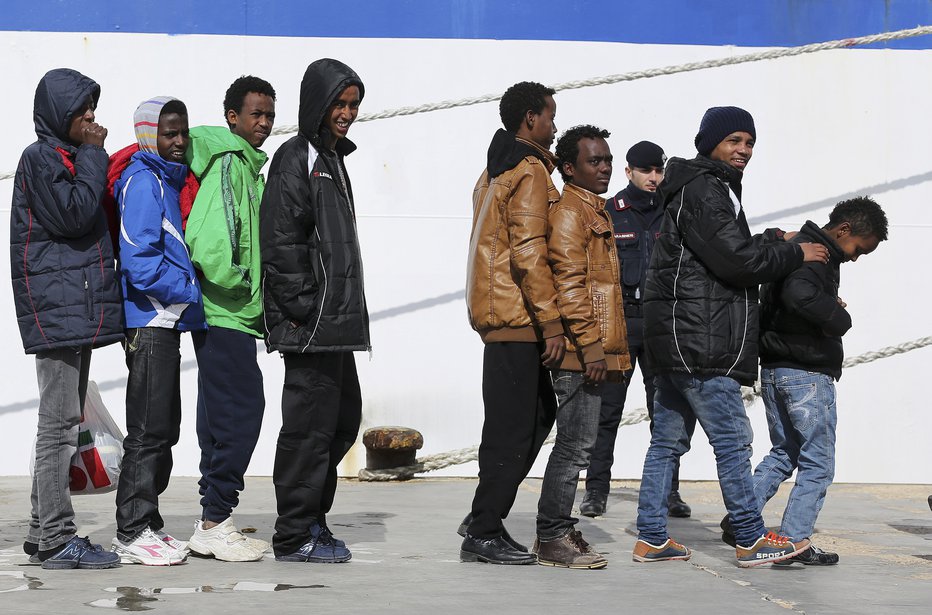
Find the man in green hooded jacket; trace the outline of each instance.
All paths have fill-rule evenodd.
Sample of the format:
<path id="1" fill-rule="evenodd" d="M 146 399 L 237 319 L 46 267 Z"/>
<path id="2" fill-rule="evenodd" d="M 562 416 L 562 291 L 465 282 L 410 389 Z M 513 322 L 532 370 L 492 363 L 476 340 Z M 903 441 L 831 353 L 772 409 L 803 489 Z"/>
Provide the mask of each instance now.
<path id="1" fill-rule="evenodd" d="M 208 329 L 193 336 L 198 365 L 197 435 L 201 451 L 199 490 L 203 512 L 188 546 L 192 551 L 226 561 L 253 561 L 261 559 L 269 543 L 246 537 L 236 528 L 231 516 L 244 485 L 244 475 L 259 437 L 264 409 L 263 378 L 256 359 L 256 338 L 262 338 L 261 258 L 259 240 L 259 208 L 265 183 L 260 171 L 269 157 L 259 149 L 271 133 L 275 112 L 275 91 L 267 81 L 248 75 L 235 80 L 226 93 L 224 104 L 227 127 L 192 127 L 187 162 L 201 184 L 185 227 L 185 237 L 200 278 Z"/>

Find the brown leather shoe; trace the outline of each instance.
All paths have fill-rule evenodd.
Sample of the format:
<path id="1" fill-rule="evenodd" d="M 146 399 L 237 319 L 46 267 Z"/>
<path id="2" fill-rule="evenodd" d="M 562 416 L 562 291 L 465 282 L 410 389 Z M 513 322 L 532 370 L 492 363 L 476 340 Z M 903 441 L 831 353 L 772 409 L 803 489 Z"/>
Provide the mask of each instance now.
<path id="1" fill-rule="evenodd" d="M 600 569 L 607 566 L 607 560 L 600 554 L 594 551 L 584 539 L 578 530 L 573 530 L 558 539 L 548 541 L 540 540 L 538 551 L 538 564 L 547 566 L 562 567 L 574 569 Z"/>

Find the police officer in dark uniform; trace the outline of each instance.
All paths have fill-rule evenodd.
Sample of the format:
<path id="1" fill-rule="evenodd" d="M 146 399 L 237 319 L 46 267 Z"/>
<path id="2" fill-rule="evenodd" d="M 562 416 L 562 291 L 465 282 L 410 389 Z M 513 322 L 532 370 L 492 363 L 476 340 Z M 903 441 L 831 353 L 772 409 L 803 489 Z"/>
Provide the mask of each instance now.
<path id="1" fill-rule="evenodd" d="M 640 364 L 645 387 L 649 414 L 653 415 L 654 386 L 649 366 L 645 364 L 646 355 L 643 336 L 642 300 L 648 267 L 654 243 L 659 231 L 663 212 L 655 190 L 663 178 L 666 157 L 661 147 L 648 141 L 641 141 L 630 148 L 626 154 L 628 186 L 606 202 L 605 209 L 612 215 L 617 251 L 622 265 L 621 282 L 628 335 L 628 344 L 632 365 Z M 603 383 L 601 414 L 598 436 L 587 473 L 586 494 L 580 506 L 580 514 L 592 517 L 604 515 L 609 490 L 616 434 L 622 415 L 630 378 L 621 383 Z M 690 517 L 691 508 L 681 500 L 678 490 L 678 465 L 672 479 L 672 489 L 668 503 L 670 516 Z"/>

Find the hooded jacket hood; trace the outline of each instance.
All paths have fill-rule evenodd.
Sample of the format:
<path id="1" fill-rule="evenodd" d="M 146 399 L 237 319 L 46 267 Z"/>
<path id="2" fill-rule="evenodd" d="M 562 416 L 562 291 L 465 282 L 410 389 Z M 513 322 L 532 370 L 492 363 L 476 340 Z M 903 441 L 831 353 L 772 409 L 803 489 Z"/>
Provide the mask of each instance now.
<path id="1" fill-rule="evenodd" d="M 324 58 L 311 63 L 306 71 L 301 84 L 299 110 L 299 132 L 319 150 L 329 139 L 329 130 L 322 125 L 326 113 L 330 106 L 346 87 L 355 85 L 359 88 L 360 100 L 364 99 L 365 87 L 357 73 L 344 63 L 334 59 Z M 355 145 L 347 139 L 340 139 L 337 144 L 338 153 L 346 155 L 355 150 Z"/>
<path id="2" fill-rule="evenodd" d="M 512 133 L 500 128 L 494 134 L 487 153 L 487 168 L 490 178 L 494 178 L 513 168 L 528 155 L 540 159 L 551 173 L 554 169 L 556 162 L 553 155 L 532 143 L 518 138 Z"/>
<path id="3" fill-rule="evenodd" d="M 257 175 L 268 159 L 268 155 L 250 144 L 225 126 L 198 126 L 190 129 L 191 143 L 186 153 L 186 162 L 196 177 L 202 178 L 216 158 L 228 152 L 237 154 L 244 159 L 252 170 Z"/>
<path id="4" fill-rule="evenodd" d="M 666 206 L 683 187 L 701 175 L 708 174 L 715 176 L 730 186 L 740 201 L 741 195 L 741 181 L 743 173 L 724 162 L 714 160 L 701 155 L 689 160 L 676 157 L 670 159 L 665 170 L 664 179 L 659 189 L 662 194 L 662 205 Z"/>
<path id="5" fill-rule="evenodd" d="M 36 90 L 34 102 L 34 120 L 36 133 L 39 138 L 73 146 L 67 139 L 72 119 L 90 97 L 96 106 L 100 95 L 100 87 L 95 81 L 73 69 L 61 68 L 48 71 L 40 81 Z"/>

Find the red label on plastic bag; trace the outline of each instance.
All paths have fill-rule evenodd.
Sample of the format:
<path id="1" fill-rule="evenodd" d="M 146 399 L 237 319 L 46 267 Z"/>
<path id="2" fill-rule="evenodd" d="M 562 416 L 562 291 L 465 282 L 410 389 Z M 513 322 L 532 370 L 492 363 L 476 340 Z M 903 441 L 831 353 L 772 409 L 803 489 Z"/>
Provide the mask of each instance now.
<path id="1" fill-rule="evenodd" d="M 96 447 L 90 449 L 81 451 L 80 455 L 83 461 L 88 475 L 95 489 L 101 489 L 111 485 L 111 483 L 105 467 L 101 460 Z"/>

